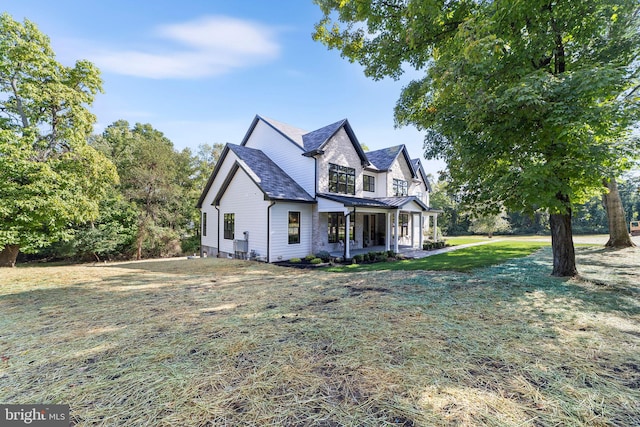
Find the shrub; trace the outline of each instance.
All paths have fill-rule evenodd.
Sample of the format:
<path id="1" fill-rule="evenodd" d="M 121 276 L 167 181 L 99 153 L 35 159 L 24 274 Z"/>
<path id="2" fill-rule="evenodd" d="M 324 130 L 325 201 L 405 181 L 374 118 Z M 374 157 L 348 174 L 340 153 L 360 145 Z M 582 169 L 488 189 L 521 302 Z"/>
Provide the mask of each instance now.
<path id="1" fill-rule="evenodd" d="M 321 264 L 323 261 L 323 259 L 319 258 L 315 258 L 311 260 L 310 263 L 314 265 Z"/>
<path id="2" fill-rule="evenodd" d="M 312 254 L 310 254 L 304 257 L 306 258 L 303 258 L 307 261 L 311 261 L 312 259 L 316 258 L 316 256 Z"/>
<path id="3" fill-rule="evenodd" d="M 296 257 L 297 258 L 292 258 L 288 261 L 291 263 L 300 263 L 301 261 L 301 259 Z"/>
<path id="4" fill-rule="evenodd" d="M 375 261 L 376 259 L 376 252 L 368 252 L 366 255 L 369 261 Z"/>
<path id="5" fill-rule="evenodd" d="M 386 252 L 386 254 L 387 256 L 393 258 L 391 257 L 395 257 L 395 252 L 392 250 L 390 250 Z"/>
<path id="6" fill-rule="evenodd" d="M 377 254 L 375 257 L 375 261 L 378 262 L 383 262 L 387 261 L 387 258 L 386 253 L 381 253 L 383 254 Z"/>
<path id="7" fill-rule="evenodd" d="M 358 255 L 354 255 L 353 260 L 356 263 L 362 263 L 364 259 L 364 255 L 360 254 L 356 254 Z"/>
<path id="8" fill-rule="evenodd" d="M 325 262 L 327 262 L 329 261 L 331 257 L 329 252 L 325 251 L 319 251 L 319 252 L 315 254 L 315 259 L 319 259 L 318 258 Z"/>

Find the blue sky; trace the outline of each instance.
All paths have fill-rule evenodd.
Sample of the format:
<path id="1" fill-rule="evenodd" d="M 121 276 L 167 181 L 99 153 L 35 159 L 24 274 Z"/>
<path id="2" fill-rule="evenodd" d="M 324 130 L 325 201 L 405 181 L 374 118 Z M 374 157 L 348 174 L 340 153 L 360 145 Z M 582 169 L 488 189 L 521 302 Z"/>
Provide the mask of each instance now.
<path id="1" fill-rule="evenodd" d="M 92 110 L 98 119 L 96 133 L 118 119 L 149 124 L 166 134 L 178 150 L 188 146 L 194 150 L 202 143 L 240 143 L 255 114 L 259 114 L 310 131 L 347 117 L 360 142 L 373 150 L 399 144 L 407 145 L 411 158 L 422 157 L 422 134 L 411 127 L 394 129 L 393 109 L 401 89 L 408 81 L 409 76 L 399 82 L 388 79 L 376 82 L 366 78 L 359 65 L 350 63 L 311 38 L 314 24 L 321 18 L 320 9 L 310 0 L 258 0 L 212 1 L 120 0 L 99 1 L 59 0 L 5 0 L 3 10 L 20 22 L 26 17 L 48 36 L 60 62 L 70 66 L 78 59 L 87 59 L 95 63 L 102 72 L 105 93 L 98 96 Z M 444 167 L 443 162 L 423 160 L 426 172 L 435 174 Z"/>

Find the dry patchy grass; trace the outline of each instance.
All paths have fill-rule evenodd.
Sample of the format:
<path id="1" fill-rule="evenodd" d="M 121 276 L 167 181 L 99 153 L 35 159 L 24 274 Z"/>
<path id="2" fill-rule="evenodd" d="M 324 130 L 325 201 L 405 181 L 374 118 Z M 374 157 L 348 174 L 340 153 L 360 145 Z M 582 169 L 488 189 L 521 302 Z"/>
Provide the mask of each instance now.
<path id="1" fill-rule="evenodd" d="M 578 250 L 583 279 L 562 280 L 549 277 L 550 250 L 470 274 L 415 271 L 390 271 L 346 274 L 290 269 L 255 263 L 217 259 L 158 261 L 101 266 L 31 267 L 0 271 L 0 401 L 6 403 L 70 403 L 72 420 L 77 425 L 215 426 L 220 425 L 360 426 L 497 425 L 541 426 L 562 425 L 640 425 L 640 302 L 638 250 L 608 251 L 584 247 Z"/>

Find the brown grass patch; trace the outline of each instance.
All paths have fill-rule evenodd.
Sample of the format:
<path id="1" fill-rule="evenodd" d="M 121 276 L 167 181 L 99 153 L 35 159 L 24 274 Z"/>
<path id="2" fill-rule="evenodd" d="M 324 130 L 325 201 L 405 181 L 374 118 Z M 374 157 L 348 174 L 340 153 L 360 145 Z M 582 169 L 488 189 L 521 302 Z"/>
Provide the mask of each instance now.
<path id="1" fill-rule="evenodd" d="M 213 426 L 218 425 L 372 425 L 426 426 L 431 425 L 640 425 L 640 307 L 637 277 L 640 273 L 637 250 L 614 254 L 582 248 L 578 251 L 583 279 L 566 281 L 549 277 L 549 251 L 471 274 L 413 271 L 342 274 L 281 268 L 249 262 L 213 259 L 128 263 L 107 266 L 27 267 L 0 271 L 0 400 L 4 403 L 70 403 L 72 420 L 77 425 Z M 632 259 L 621 263 L 621 254 Z"/>

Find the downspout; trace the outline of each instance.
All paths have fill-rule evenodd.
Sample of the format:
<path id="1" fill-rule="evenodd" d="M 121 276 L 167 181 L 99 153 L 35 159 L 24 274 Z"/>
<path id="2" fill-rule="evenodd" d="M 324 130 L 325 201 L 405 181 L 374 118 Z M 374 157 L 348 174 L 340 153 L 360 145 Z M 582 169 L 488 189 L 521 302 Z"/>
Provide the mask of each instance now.
<path id="1" fill-rule="evenodd" d="M 218 207 L 214 205 L 215 210 L 216 208 L 217 214 L 217 250 L 216 257 L 219 257 L 220 251 L 220 220 L 219 222 L 220 216 L 220 211 Z"/>
<path id="2" fill-rule="evenodd" d="M 350 258 L 349 244 L 350 246 L 350 234 L 349 236 L 350 223 L 348 227 L 348 225 L 345 220 L 345 242 L 343 250 L 343 257 L 346 261 L 348 255 Z M 345 215 L 345 219 L 350 218 L 353 213 L 354 216 L 354 239 L 355 237 L 355 216 L 356 210 L 355 206 L 353 211 L 349 212 Z"/>
<path id="3" fill-rule="evenodd" d="M 266 257 L 267 259 L 267 263 L 270 263 L 270 217 L 271 219 L 270 211 L 271 207 L 275 205 L 276 203 L 275 201 L 271 201 L 267 209 L 267 253 Z"/>

